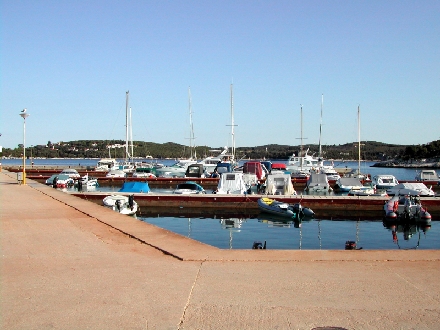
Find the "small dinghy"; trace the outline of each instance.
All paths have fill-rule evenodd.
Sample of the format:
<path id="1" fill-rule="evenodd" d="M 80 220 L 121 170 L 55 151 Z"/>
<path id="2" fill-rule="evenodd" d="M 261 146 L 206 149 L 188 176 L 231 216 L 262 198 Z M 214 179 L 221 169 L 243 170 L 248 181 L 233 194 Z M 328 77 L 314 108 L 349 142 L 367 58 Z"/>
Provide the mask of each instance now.
<path id="1" fill-rule="evenodd" d="M 395 195 L 388 201 L 384 204 L 385 218 L 388 220 L 408 220 L 428 222 L 431 221 L 431 216 L 429 212 L 422 206 L 419 196 L 415 195 Z"/>
<path id="2" fill-rule="evenodd" d="M 296 219 L 300 219 L 305 217 L 310 218 L 314 217 L 315 213 L 311 209 L 307 207 L 303 207 L 300 203 L 291 204 L 264 197 L 258 200 L 258 205 L 261 211 L 262 211 L 280 216 L 292 218 Z"/>
<path id="3" fill-rule="evenodd" d="M 113 209 L 113 210 L 122 214 L 128 215 L 132 215 L 136 214 L 138 208 L 138 204 L 134 201 L 133 196 L 133 195 L 128 196 L 120 195 L 112 195 L 105 197 L 103 200 L 103 204 L 107 207 Z"/>

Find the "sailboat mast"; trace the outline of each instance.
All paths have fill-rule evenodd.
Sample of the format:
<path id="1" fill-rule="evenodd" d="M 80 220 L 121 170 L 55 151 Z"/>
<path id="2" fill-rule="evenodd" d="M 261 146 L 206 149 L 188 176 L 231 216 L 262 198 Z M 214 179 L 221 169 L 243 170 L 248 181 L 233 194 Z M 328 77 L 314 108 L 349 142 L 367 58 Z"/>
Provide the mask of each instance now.
<path id="1" fill-rule="evenodd" d="M 132 124 L 132 109 L 130 106 L 129 111 L 129 121 L 130 129 L 129 133 L 130 145 L 130 156 L 131 160 L 132 160 L 134 156 L 133 141 Z"/>
<path id="2" fill-rule="evenodd" d="M 322 93 L 321 104 L 321 113 L 320 124 L 319 141 L 319 158 L 322 158 L 322 146 L 321 142 L 322 130 L 322 123 L 323 107 L 323 95 Z"/>
<path id="3" fill-rule="evenodd" d="M 358 172 L 360 175 L 360 168 L 361 152 L 360 147 L 361 149 L 360 131 L 360 107 L 358 104 Z"/>
<path id="4" fill-rule="evenodd" d="M 193 124 L 192 113 L 193 115 L 192 108 L 192 101 L 190 87 L 188 89 L 189 111 L 190 121 L 190 146 L 189 144 L 190 150 L 190 157 L 191 159 L 195 159 L 196 158 L 195 151 L 195 146 L 193 146 L 194 134 Z"/>
<path id="5" fill-rule="evenodd" d="M 235 160 L 235 140 L 234 125 L 235 127 L 234 120 L 234 115 L 233 96 L 233 84 L 230 85 L 231 103 L 231 129 L 232 147 L 232 154 Z"/>
<path id="6" fill-rule="evenodd" d="M 129 91 L 127 91 L 126 94 L 126 134 L 125 153 L 125 160 L 128 158 L 129 154 L 128 139 L 129 141 L 129 110 L 128 106 L 129 102 Z"/>

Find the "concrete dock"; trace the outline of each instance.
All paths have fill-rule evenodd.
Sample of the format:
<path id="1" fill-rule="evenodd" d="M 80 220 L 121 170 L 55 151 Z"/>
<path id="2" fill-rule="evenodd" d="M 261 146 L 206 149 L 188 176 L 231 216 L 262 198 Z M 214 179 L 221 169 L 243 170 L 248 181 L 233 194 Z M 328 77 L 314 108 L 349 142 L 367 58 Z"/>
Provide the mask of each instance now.
<path id="1" fill-rule="evenodd" d="M 17 185 L 16 174 L 2 171 L 0 176 L 1 270 L 0 279 L 1 315 L 1 329 L 438 329 L 440 317 L 440 250 L 329 251 L 221 250 L 119 214 L 94 203 L 62 192 L 29 179 L 26 185 Z"/>

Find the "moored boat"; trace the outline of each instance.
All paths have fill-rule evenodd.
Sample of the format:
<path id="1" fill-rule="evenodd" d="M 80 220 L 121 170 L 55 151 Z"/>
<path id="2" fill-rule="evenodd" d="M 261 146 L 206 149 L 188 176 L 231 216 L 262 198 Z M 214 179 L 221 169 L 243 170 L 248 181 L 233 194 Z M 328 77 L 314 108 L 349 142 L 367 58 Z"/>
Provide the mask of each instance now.
<path id="1" fill-rule="evenodd" d="M 276 215 L 285 217 L 294 218 L 296 219 L 305 217 L 310 218 L 314 217 L 315 213 L 311 209 L 307 207 L 303 207 L 300 203 L 291 204 L 264 197 L 257 200 L 259 210 Z"/>
<path id="2" fill-rule="evenodd" d="M 122 195 L 111 195 L 104 198 L 103 201 L 104 206 L 105 206 L 112 209 L 113 210 L 122 214 L 128 215 L 132 215 L 136 214 L 138 208 L 138 204 L 134 201 L 133 195 L 128 196 Z"/>
<path id="3" fill-rule="evenodd" d="M 386 202 L 384 206 L 385 216 L 386 219 L 399 220 L 407 220 L 424 221 L 428 222 L 431 221 L 431 215 L 422 205 L 420 199 L 418 195 L 394 195 L 390 200 Z"/>

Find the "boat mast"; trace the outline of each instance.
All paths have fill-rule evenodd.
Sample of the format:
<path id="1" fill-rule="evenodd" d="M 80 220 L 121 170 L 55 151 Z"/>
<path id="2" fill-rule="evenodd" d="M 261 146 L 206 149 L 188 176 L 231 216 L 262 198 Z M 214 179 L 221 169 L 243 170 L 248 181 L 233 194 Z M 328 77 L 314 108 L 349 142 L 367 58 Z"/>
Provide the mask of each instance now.
<path id="1" fill-rule="evenodd" d="M 322 93 L 321 106 L 321 113 L 320 124 L 319 141 L 319 157 L 321 160 L 322 156 L 322 147 L 321 143 L 322 129 L 322 122 L 323 106 L 323 95 Z"/>
<path id="2" fill-rule="evenodd" d="M 360 147 L 361 149 L 360 131 L 360 105 L 358 105 L 358 174 L 360 174 L 360 168 L 361 152 Z"/>
<path id="3" fill-rule="evenodd" d="M 230 99 L 231 105 L 230 103 L 231 111 L 231 129 L 232 147 L 232 160 L 235 161 L 235 138 L 234 127 L 239 125 L 235 125 L 234 118 L 234 113 L 233 94 L 233 84 L 231 84 L 230 87 Z"/>
<path id="4" fill-rule="evenodd" d="M 190 146 L 190 158 L 191 160 L 195 160 L 196 158 L 195 146 L 193 146 L 193 142 L 195 138 L 194 135 L 193 123 L 192 114 L 193 114 L 192 109 L 192 103 L 190 87 L 188 88 L 189 106 L 190 126 L 190 138 L 189 136 L 190 143 L 189 148 Z"/>
<path id="5" fill-rule="evenodd" d="M 129 100 L 129 91 L 127 91 L 126 94 L 126 133 L 125 153 L 125 160 L 126 162 L 127 158 L 130 158 L 128 141 L 129 139 L 129 106 L 128 108 Z"/>
<path id="6" fill-rule="evenodd" d="M 303 154 L 303 119 L 303 109 L 302 104 L 300 104 L 301 108 L 301 134 L 300 141 L 301 139 L 300 153 L 299 158 L 301 166 L 301 172 L 303 169 L 303 164 L 305 156 Z"/>

